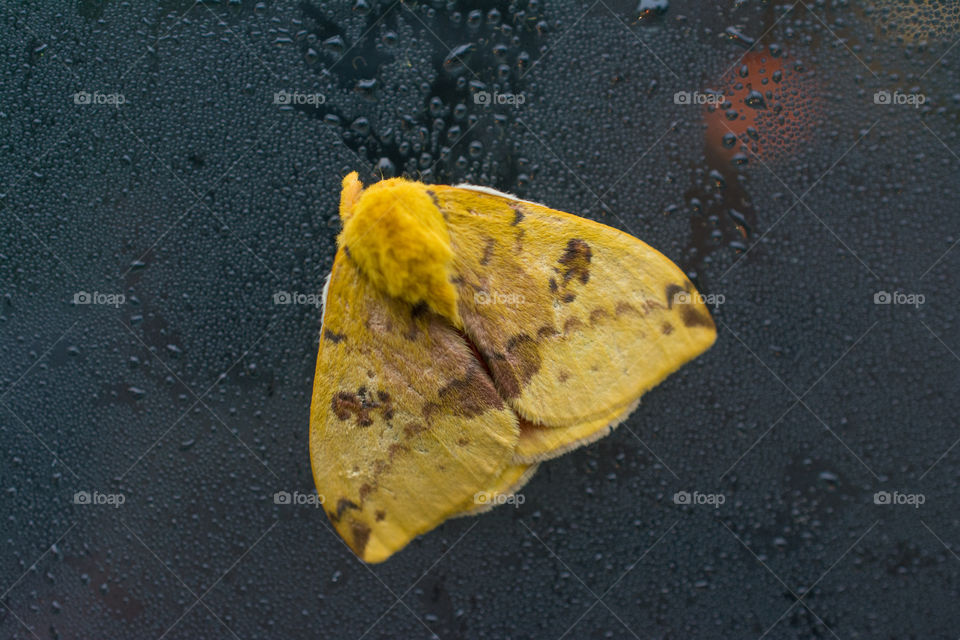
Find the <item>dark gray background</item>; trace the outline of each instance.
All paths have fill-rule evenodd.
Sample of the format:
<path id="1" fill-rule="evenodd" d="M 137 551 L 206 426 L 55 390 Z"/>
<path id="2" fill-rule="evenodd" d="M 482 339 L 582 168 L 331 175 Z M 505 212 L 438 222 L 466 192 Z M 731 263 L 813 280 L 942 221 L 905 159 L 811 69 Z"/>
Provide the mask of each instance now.
<path id="1" fill-rule="evenodd" d="M 954 407 L 960 372 L 957 293 L 960 81 L 957 3 L 700 1 L 492 2 L 126 2 L 3 3 L 0 198 L 0 500 L 0 636 L 7 638 L 485 638 L 943 638 L 957 636 L 960 526 L 956 509 L 960 427 Z M 309 406 L 320 314 L 317 307 L 273 304 L 276 291 L 319 293 L 333 257 L 339 180 L 352 169 L 368 182 L 383 171 L 448 184 L 467 179 L 629 230 L 684 266 L 704 294 L 719 296 L 717 345 L 650 393 L 628 423 L 594 445 L 545 464 L 524 491 L 525 504 L 446 523 L 381 565 L 366 567 L 336 538 L 320 508 L 274 504 L 274 491 L 313 491 L 307 444 Z M 717 150 L 717 117 L 674 100 L 675 92 L 728 88 L 733 118 L 756 119 L 758 141 L 745 137 L 738 163 Z M 764 75 L 743 61 L 775 51 L 786 71 L 781 92 L 749 108 L 730 86 Z M 280 90 L 323 94 L 320 108 L 274 105 Z M 874 103 L 878 89 L 925 95 L 922 107 Z M 724 495 L 721 507 L 675 504 L 677 491 Z M 74 504 L 78 490 L 125 496 L 122 506 Z M 119 307 L 72 303 L 80 291 L 125 295 Z M 923 496 L 923 506 L 874 504 L 877 490 Z M 123 106 L 76 104 L 74 93 L 123 94 Z M 873 303 L 879 291 L 924 295 L 920 306 Z M 479 90 L 524 96 L 519 106 L 476 104 Z"/>

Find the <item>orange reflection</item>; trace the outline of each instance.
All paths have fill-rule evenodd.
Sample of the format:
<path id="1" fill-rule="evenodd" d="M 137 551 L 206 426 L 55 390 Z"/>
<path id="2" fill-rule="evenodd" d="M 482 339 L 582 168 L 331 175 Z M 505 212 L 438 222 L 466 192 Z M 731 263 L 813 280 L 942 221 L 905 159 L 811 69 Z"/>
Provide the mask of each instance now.
<path id="1" fill-rule="evenodd" d="M 709 156 L 736 163 L 749 161 L 754 153 L 765 162 L 773 161 L 798 151 L 801 145 L 811 139 L 814 121 L 821 110 L 812 75 L 799 61 L 788 58 L 775 48 L 774 51 L 750 51 L 722 78 L 717 89 L 722 95 L 722 104 L 706 104 L 704 116 L 706 125 L 706 149 Z"/>

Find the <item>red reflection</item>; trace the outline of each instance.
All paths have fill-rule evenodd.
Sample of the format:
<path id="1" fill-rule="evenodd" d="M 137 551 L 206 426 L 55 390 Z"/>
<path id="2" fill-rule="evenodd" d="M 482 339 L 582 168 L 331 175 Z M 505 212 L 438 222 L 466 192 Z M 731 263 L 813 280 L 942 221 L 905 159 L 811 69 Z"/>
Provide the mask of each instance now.
<path id="1" fill-rule="evenodd" d="M 775 55 L 768 51 L 750 51 L 721 80 L 716 89 L 722 93 L 722 104 L 706 104 L 705 111 L 707 155 L 728 162 L 750 161 L 754 153 L 766 163 L 796 152 L 802 144 L 810 141 L 819 103 L 812 74 L 802 63 L 782 55 Z"/>

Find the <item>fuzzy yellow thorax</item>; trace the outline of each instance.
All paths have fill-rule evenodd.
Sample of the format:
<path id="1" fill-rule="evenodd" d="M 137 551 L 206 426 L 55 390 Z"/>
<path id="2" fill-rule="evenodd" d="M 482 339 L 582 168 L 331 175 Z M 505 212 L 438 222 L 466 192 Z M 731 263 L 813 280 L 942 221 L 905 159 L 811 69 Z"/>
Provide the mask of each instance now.
<path id="1" fill-rule="evenodd" d="M 448 318 L 458 327 L 462 325 L 457 308 L 457 292 L 451 281 L 453 274 L 453 252 L 446 224 L 441 213 L 424 184 L 399 178 L 385 180 L 364 189 L 355 171 L 344 178 L 341 196 L 340 212 L 343 228 L 337 242 L 375 286 L 389 295 L 414 305 L 424 303 L 434 311 Z"/>

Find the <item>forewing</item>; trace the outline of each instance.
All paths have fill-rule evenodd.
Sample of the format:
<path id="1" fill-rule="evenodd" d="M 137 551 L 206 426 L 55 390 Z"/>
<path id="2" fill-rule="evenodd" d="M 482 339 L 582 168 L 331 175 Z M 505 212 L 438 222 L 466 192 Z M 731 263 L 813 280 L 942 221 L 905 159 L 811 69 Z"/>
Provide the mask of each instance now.
<path id="1" fill-rule="evenodd" d="M 500 393 L 520 415 L 535 426 L 570 427 L 589 423 L 597 431 L 618 420 L 645 392 L 712 344 L 716 334 L 712 319 L 696 291 L 679 268 L 659 252 L 635 238 L 610 227 L 538 205 L 485 190 L 438 186 L 431 188 L 447 222 L 455 252 L 456 281 L 460 294 L 459 309 L 467 333 L 488 365 Z M 571 433 L 570 442 L 589 441 L 590 433 Z M 550 449 L 562 448 L 562 443 L 551 441 Z M 524 455 L 523 460 L 537 459 L 535 455 Z"/>
<path id="2" fill-rule="evenodd" d="M 351 548 L 366 562 L 381 562 L 417 536 L 473 504 L 475 493 L 499 487 L 512 459 L 519 432 L 517 417 L 497 393 L 490 379 L 464 339 L 446 320 L 428 311 L 385 296 L 371 285 L 343 251 L 337 253 L 328 285 L 311 409 L 310 452 L 316 486 L 332 523 Z"/>

